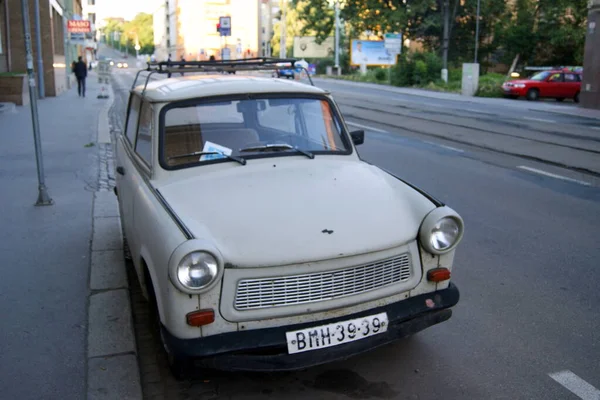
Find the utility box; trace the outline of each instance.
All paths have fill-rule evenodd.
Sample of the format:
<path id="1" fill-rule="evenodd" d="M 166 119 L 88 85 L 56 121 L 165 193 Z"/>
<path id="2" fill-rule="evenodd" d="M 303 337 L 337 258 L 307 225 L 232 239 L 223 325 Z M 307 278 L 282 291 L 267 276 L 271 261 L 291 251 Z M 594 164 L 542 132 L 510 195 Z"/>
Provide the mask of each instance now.
<path id="1" fill-rule="evenodd" d="M 474 96 L 478 89 L 480 66 L 478 63 L 463 63 L 462 80 L 462 96 Z"/>

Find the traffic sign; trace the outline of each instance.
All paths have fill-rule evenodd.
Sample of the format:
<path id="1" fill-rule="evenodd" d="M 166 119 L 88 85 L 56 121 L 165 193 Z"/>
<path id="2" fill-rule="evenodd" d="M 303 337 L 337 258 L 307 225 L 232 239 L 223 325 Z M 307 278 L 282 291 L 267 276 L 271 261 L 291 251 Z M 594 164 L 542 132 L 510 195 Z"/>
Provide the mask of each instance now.
<path id="1" fill-rule="evenodd" d="M 402 45 L 402 34 L 398 33 L 399 34 L 391 33 L 386 33 L 384 36 L 384 44 L 386 49 L 389 53 L 394 54 L 400 54 Z"/>
<path id="2" fill-rule="evenodd" d="M 220 17 L 219 18 L 219 29 L 221 36 L 231 36 L 231 17 L 229 16 L 222 16 Z"/>

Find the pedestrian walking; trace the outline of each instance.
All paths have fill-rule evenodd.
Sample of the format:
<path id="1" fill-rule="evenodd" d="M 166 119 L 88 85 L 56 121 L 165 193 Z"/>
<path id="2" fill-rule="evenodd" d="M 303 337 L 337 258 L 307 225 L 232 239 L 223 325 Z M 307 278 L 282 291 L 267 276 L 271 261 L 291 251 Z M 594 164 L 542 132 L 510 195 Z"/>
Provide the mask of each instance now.
<path id="1" fill-rule="evenodd" d="M 78 96 L 85 97 L 85 82 L 87 75 L 87 67 L 81 56 L 79 56 L 77 62 L 73 66 L 73 72 L 77 78 L 78 88 Z"/>
<path id="2" fill-rule="evenodd" d="M 179 60 L 183 63 L 186 62 L 186 61 L 183 55 L 181 56 L 181 60 Z M 183 64 L 179 66 L 180 69 L 184 69 L 184 65 Z M 181 75 L 184 76 L 184 74 L 185 73 L 181 72 Z"/>
<path id="3" fill-rule="evenodd" d="M 167 69 L 169 70 L 168 74 L 168 78 L 172 77 L 171 76 L 170 68 L 171 64 L 170 65 L 171 61 L 171 56 L 172 55 L 168 54 L 167 65 Z"/>

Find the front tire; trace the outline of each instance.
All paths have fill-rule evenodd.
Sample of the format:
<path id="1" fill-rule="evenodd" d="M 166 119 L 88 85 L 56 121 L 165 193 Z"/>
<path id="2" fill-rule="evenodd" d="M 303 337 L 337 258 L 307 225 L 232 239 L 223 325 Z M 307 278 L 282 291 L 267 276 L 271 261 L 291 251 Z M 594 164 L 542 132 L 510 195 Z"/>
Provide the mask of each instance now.
<path id="1" fill-rule="evenodd" d="M 566 99 L 564 98 L 556 98 L 556 101 L 558 102 L 562 102 Z"/>
<path id="2" fill-rule="evenodd" d="M 526 98 L 530 101 L 535 101 L 539 100 L 539 90 L 537 89 L 531 89 L 527 92 Z"/>
<path id="3" fill-rule="evenodd" d="M 176 357 L 170 352 L 165 344 L 165 342 L 161 325 L 155 293 L 150 276 L 147 270 L 145 271 L 146 285 L 148 296 L 150 312 L 149 317 L 152 331 L 158 337 L 163 355 L 167 361 L 169 369 L 174 378 L 178 381 L 184 380 L 190 376 L 191 362 L 189 359 Z"/>
<path id="4" fill-rule="evenodd" d="M 580 92 L 577 92 L 574 98 L 574 102 L 577 103 L 579 103 L 580 99 Z"/>

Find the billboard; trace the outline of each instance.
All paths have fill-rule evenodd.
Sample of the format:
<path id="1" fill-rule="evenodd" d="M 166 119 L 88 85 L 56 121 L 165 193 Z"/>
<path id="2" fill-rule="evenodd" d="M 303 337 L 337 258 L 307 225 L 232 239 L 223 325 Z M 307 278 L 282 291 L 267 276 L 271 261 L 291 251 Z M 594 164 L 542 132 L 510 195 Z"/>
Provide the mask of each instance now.
<path id="1" fill-rule="evenodd" d="M 368 66 L 387 66 L 396 64 L 396 57 L 385 48 L 385 41 L 374 41 L 353 39 L 351 43 L 351 65 L 355 66 L 359 66 L 364 63 Z"/>
<path id="2" fill-rule="evenodd" d="M 315 37 L 309 36 L 296 36 L 294 39 L 293 53 L 294 57 L 324 58 L 334 56 L 334 37 L 329 37 L 322 43 L 320 45 L 315 42 Z"/>

